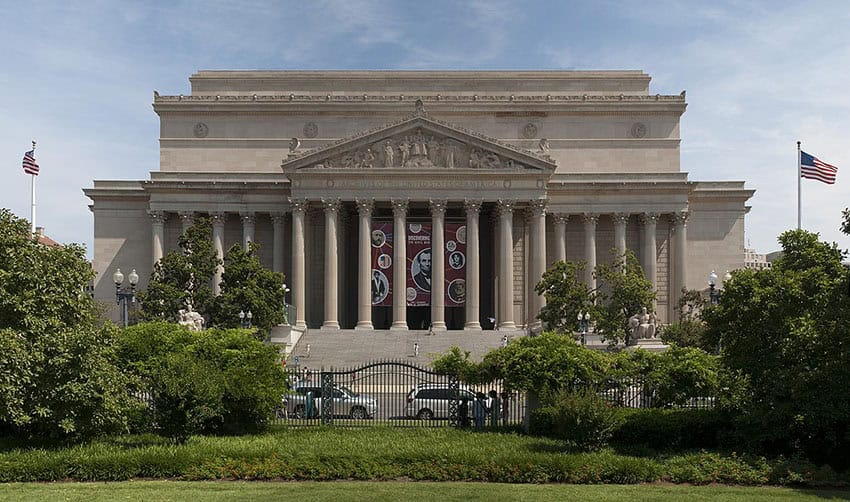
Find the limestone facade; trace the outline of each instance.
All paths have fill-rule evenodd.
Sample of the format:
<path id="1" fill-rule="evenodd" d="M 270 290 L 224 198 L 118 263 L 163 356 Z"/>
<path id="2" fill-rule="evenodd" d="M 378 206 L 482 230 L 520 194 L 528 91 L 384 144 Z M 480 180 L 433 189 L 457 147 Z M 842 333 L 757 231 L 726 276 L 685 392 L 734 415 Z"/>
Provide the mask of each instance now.
<path id="1" fill-rule="evenodd" d="M 685 95 L 650 95 L 650 77 L 641 71 L 451 72 L 447 71 L 203 71 L 191 76 L 191 95 L 154 95 L 154 110 L 161 119 L 160 166 L 147 179 L 131 181 L 96 180 L 85 192 L 93 201 L 95 297 L 113 305 L 112 271 L 117 267 L 138 270 L 142 290 L 155 261 L 176 247 L 179 234 L 199 215 L 213 217 L 213 243 L 220 254 L 234 244 L 259 243 L 262 263 L 286 274 L 299 325 L 310 328 L 405 329 L 492 329 L 492 318 L 501 329 L 534 330 L 544 299 L 534 293 L 534 286 L 548 266 L 560 259 L 599 263 L 612 260 L 612 250 L 633 250 L 658 290 L 657 313 L 662 322 L 673 317 L 673 307 L 682 287 L 701 289 L 707 272 L 744 267 L 744 216 L 752 193 L 742 181 L 694 182 L 680 166 L 679 120 L 686 107 Z M 371 306 L 370 228 L 373 221 L 391 222 L 397 237 L 406 234 L 409 223 L 431 224 L 435 254 L 430 307 L 406 307 L 404 294 L 394 294 L 392 307 Z M 444 227 L 452 222 L 467 225 L 466 301 L 462 309 L 444 305 Z M 408 259 L 403 245 L 393 248 L 394 291 L 404 291 Z"/>

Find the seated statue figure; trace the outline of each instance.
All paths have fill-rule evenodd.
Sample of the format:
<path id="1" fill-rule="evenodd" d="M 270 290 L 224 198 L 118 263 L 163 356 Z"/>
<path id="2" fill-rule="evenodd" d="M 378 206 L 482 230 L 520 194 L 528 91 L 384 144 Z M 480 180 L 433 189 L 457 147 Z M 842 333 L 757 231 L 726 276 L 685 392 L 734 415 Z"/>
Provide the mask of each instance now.
<path id="1" fill-rule="evenodd" d="M 647 339 L 655 338 L 656 328 L 656 315 L 648 313 L 646 307 L 643 307 L 640 313 L 636 314 L 629 318 L 629 324 L 632 340 Z"/>

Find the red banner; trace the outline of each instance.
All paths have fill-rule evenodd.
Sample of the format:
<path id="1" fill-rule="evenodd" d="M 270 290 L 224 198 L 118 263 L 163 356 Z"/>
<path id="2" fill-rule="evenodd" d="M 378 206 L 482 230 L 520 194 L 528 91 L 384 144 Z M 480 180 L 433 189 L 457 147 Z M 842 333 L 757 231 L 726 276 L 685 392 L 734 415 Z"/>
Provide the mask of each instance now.
<path id="1" fill-rule="evenodd" d="M 446 223 L 445 236 L 445 292 L 446 296 L 445 303 L 446 307 L 457 307 L 465 304 L 466 294 L 466 286 L 465 282 L 466 274 L 466 225 L 462 223 Z"/>
<path id="2" fill-rule="evenodd" d="M 373 306 L 392 306 L 393 260 L 393 222 L 377 222 L 373 221 L 371 227 L 372 259 L 371 286 Z"/>
<path id="3" fill-rule="evenodd" d="M 407 223 L 407 285 L 406 294 L 408 306 L 429 306 L 431 299 L 431 273 L 432 269 L 431 252 L 431 223 Z"/>

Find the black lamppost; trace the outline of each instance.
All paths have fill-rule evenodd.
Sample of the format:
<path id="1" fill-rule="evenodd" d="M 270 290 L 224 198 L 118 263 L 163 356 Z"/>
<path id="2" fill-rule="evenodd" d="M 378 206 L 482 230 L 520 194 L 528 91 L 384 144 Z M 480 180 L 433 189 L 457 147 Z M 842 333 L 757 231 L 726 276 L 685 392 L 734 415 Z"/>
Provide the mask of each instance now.
<path id="1" fill-rule="evenodd" d="M 590 319 L 590 313 L 588 312 L 582 313 L 581 311 L 577 314 L 577 318 L 579 326 L 579 330 L 581 338 L 581 344 L 584 345 L 586 344 L 586 336 L 588 332 Z"/>
<path id="2" fill-rule="evenodd" d="M 719 294 L 716 288 L 718 277 L 715 271 L 713 269 L 708 276 L 709 294 L 709 299 L 711 305 L 719 303 Z"/>
<path id="3" fill-rule="evenodd" d="M 135 288 L 139 281 L 139 277 L 134 268 L 128 276 L 130 288 L 121 288 L 124 281 L 124 275 L 118 267 L 113 275 L 113 281 L 116 287 L 116 303 L 121 306 L 122 324 L 124 327 L 128 327 L 128 303 L 135 303 Z"/>
<path id="4" fill-rule="evenodd" d="M 240 313 L 238 314 L 240 321 L 240 325 L 242 329 L 250 329 L 251 327 L 253 315 L 250 310 L 246 313 L 240 309 Z"/>

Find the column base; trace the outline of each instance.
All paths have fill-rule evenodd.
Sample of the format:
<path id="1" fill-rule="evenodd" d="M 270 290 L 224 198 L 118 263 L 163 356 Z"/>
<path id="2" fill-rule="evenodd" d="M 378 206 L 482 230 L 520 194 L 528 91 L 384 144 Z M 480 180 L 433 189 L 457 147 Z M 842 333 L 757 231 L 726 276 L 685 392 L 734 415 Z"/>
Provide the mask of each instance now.
<path id="1" fill-rule="evenodd" d="M 464 326 L 464 331 L 481 331 L 483 330 L 479 322 L 475 322 L 473 323 L 466 323 Z"/>
<path id="2" fill-rule="evenodd" d="M 295 328 L 301 330 L 305 330 L 308 328 L 306 322 L 307 321 L 300 320 L 296 320 Z"/>
<path id="3" fill-rule="evenodd" d="M 400 331 L 401 330 L 407 330 L 409 329 L 406 321 L 394 321 L 390 328 L 390 330 Z"/>
<path id="4" fill-rule="evenodd" d="M 434 330 L 439 330 L 443 331 L 447 329 L 446 323 L 442 321 L 432 322 L 431 329 Z"/>
<path id="5" fill-rule="evenodd" d="M 354 329 L 357 330 L 374 330 L 374 327 L 372 323 L 367 321 L 368 322 L 358 322 Z"/>
<path id="6" fill-rule="evenodd" d="M 512 321 L 507 321 L 499 324 L 498 327 L 499 330 L 516 330 L 516 324 Z"/>
<path id="7" fill-rule="evenodd" d="M 340 329 L 340 325 L 339 325 L 338 321 L 326 321 L 322 324 L 321 329 L 336 329 L 336 330 Z"/>

